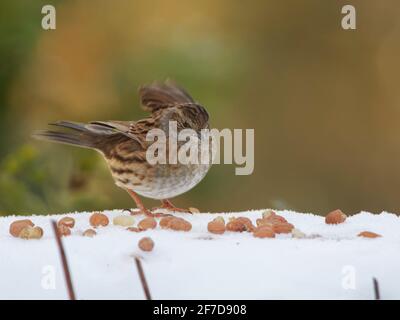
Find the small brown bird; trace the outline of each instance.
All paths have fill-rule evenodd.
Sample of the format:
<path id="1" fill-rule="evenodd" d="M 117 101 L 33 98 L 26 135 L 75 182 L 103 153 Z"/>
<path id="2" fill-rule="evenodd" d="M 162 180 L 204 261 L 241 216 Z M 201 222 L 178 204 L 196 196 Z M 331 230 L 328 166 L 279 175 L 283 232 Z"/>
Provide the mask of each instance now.
<path id="1" fill-rule="evenodd" d="M 202 180 L 210 168 L 210 164 L 182 164 L 178 162 L 174 164 L 150 164 L 146 157 L 146 151 L 153 142 L 145 140 L 147 133 L 152 129 L 160 129 L 166 133 L 168 150 L 169 125 L 170 121 L 176 121 L 178 134 L 182 129 L 192 129 L 200 136 L 200 130 L 209 128 L 209 115 L 203 106 L 193 100 L 187 92 L 172 82 L 167 80 L 163 83 L 156 83 L 140 87 L 139 92 L 142 107 L 151 113 L 150 117 L 137 121 L 95 121 L 87 123 L 81 123 L 66 121 L 59 121 L 50 125 L 68 129 L 68 131 L 41 131 L 34 134 L 35 138 L 97 150 L 104 156 L 117 186 L 126 189 L 135 202 L 139 211 L 135 213 L 143 213 L 150 216 L 160 216 L 160 213 L 153 213 L 145 208 L 138 195 L 161 200 L 163 208 L 173 211 L 189 212 L 188 210 L 176 208 L 168 199 L 179 195 L 191 189 Z"/>

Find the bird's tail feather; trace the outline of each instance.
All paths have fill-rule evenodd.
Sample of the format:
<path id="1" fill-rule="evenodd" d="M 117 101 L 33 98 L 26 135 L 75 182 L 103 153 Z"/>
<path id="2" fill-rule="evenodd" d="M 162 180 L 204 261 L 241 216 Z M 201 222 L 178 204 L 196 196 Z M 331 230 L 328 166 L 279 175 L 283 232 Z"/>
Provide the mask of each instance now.
<path id="1" fill-rule="evenodd" d="M 85 124 L 75 122 L 65 121 L 60 121 L 55 123 L 51 123 L 50 125 L 70 129 L 69 132 L 46 130 L 38 131 L 33 134 L 33 137 L 37 139 L 55 142 L 77 146 L 87 148 L 97 148 L 98 134 L 90 130 L 90 128 Z"/>

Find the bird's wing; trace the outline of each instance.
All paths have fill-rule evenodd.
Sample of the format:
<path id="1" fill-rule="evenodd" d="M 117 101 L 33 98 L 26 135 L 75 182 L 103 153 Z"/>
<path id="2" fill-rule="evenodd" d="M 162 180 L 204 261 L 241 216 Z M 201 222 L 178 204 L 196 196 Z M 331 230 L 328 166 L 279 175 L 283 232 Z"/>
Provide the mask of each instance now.
<path id="1" fill-rule="evenodd" d="M 105 134 L 113 135 L 114 134 L 121 134 L 129 138 L 134 140 L 143 146 L 143 139 L 138 135 L 131 129 L 136 126 L 134 121 L 117 121 L 111 120 L 109 121 L 93 121 L 89 123 L 88 127 L 93 131 Z"/>
<path id="2" fill-rule="evenodd" d="M 196 103 L 193 99 L 184 89 L 180 87 L 171 80 L 168 80 L 162 83 L 155 82 L 149 85 L 146 85 L 139 88 L 139 94 L 142 106 L 144 110 L 152 112 L 152 113 L 165 108 L 173 107 L 176 105 Z"/>

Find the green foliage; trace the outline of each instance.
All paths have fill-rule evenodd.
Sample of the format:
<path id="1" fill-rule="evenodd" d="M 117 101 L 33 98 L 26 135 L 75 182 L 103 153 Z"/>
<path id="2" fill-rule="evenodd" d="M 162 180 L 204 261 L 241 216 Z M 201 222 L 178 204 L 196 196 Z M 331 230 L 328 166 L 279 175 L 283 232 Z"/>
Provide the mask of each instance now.
<path id="1" fill-rule="evenodd" d="M 78 210 L 83 210 L 91 207 L 96 201 L 96 195 L 90 191 L 90 181 L 94 170 L 97 166 L 97 160 L 92 153 L 78 153 L 75 162 L 72 162 L 69 156 L 63 153 L 56 155 L 52 154 L 45 150 L 39 150 L 31 145 L 24 145 L 13 152 L 3 159 L 0 164 L 0 215 L 11 214 L 36 213 L 49 213 L 54 210 L 59 210 L 70 211 L 72 207 Z"/>

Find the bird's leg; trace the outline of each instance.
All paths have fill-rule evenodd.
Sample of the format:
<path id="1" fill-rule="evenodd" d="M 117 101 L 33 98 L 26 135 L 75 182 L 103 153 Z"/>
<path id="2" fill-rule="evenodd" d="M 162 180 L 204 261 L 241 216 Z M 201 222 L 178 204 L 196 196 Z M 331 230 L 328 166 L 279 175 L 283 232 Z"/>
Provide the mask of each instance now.
<path id="1" fill-rule="evenodd" d="M 167 199 L 164 199 L 160 201 L 162 203 L 161 207 L 152 208 L 154 209 L 152 210 L 159 209 L 165 209 L 170 211 L 186 213 L 191 213 L 189 209 L 185 209 L 176 207 Z"/>
<path id="2" fill-rule="evenodd" d="M 141 200 L 138 194 L 131 190 L 127 189 L 127 191 L 131 197 L 132 197 L 135 202 L 137 207 L 139 210 L 135 212 L 130 210 L 131 215 L 144 214 L 147 216 L 152 217 L 159 217 L 170 216 L 169 214 L 157 213 L 152 213 L 150 210 L 146 209 Z"/>

